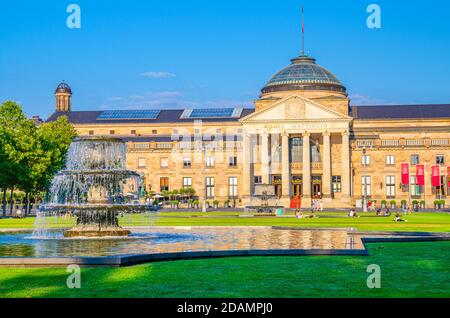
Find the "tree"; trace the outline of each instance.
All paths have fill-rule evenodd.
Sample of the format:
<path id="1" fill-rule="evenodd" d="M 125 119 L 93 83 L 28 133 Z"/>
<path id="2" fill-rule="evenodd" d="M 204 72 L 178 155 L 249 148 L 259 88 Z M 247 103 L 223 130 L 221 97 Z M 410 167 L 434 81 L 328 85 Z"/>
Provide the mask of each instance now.
<path id="1" fill-rule="evenodd" d="M 27 168 L 24 164 L 25 155 L 33 145 L 32 140 L 34 134 L 33 129 L 36 129 L 33 123 L 27 119 L 20 106 L 12 101 L 7 101 L 0 106 L 0 185 L 3 190 L 3 213 L 6 213 L 5 207 L 6 193 L 7 188 L 11 189 L 12 194 L 14 187 L 19 187 L 27 174 Z"/>
<path id="2" fill-rule="evenodd" d="M 33 122 L 27 118 L 19 105 L 13 102 L 6 102 L 0 106 L 0 187 L 4 190 L 18 188 L 26 192 L 26 202 L 29 203 L 29 195 L 37 191 L 43 191 L 48 190 L 53 176 L 64 166 L 66 154 L 71 143 L 76 134 L 74 127 L 70 124 L 65 116 L 61 117 L 56 122 L 46 123 L 37 128 Z M 28 203 L 25 210 L 28 211 Z"/>
<path id="3" fill-rule="evenodd" d="M 61 116 L 56 121 L 44 124 L 39 127 L 37 133 L 37 137 L 41 149 L 44 155 L 42 162 L 47 165 L 37 181 L 36 188 L 38 190 L 46 190 L 50 185 L 52 179 L 56 173 L 64 167 L 66 160 L 66 155 L 72 141 L 77 135 L 76 131 L 72 124 L 69 123 L 66 116 Z"/>

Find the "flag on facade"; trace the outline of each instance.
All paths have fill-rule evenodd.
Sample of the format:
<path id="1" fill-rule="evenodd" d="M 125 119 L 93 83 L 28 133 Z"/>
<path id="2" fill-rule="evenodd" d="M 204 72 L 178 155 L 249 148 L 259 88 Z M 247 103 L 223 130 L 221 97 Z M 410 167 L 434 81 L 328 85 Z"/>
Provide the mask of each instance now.
<path id="1" fill-rule="evenodd" d="M 450 165 L 447 169 L 447 174 L 448 184 L 448 188 L 450 188 Z"/>
<path id="2" fill-rule="evenodd" d="M 401 166 L 401 174 L 402 178 L 401 178 L 403 186 L 404 185 L 409 185 L 410 182 L 409 177 L 410 172 L 409 169 L 409 163 L 403 163 Z"/>
<path id="3" fill-rule="evenodd" d="M 424 186 L 425 184 L 425 166 L 423 165 L 416 165 L 416 174 L 417 182 L 416 184 L 420 186 Z"/>
<path id="4" fill-rule="evenodd" d="M 440 166 L 432 166 L 432 174 L 431 172 L 432 180 L 432 186 L 435 187 L 440 187 L 441 185 L 440 170 Z"/>

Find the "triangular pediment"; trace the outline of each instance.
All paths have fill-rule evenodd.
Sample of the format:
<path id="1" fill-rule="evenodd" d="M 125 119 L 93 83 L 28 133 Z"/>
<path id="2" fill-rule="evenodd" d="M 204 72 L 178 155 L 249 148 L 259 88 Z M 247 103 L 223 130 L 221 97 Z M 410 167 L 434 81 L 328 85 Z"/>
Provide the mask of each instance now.
<path id="1" fill-rule="evenodd" d="M 241 122 L 246 123 L 268 121 L 284 121 L 307 120 L 351 120 L 351 117 L 347 116 L 306 98 L 298 95 L 292 95 L 269 106 L 263 109 L 253 113 L 241 119 Z"/>

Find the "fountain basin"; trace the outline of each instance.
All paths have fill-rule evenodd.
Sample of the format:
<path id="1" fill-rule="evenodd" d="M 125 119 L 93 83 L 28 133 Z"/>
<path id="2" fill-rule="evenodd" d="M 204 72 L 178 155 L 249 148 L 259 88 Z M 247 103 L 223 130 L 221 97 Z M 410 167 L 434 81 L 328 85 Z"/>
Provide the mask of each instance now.
<path id="1" fill-rule="evenodd" d="M 104 137 L 97 136 L 95 137 L 81 137 L 74 139 L 67 154 L 66 167 L 55 176 L 52 182 L 50 202 L 44 206 L 38 216 L 38 224 L 47 224 L 42 219 L 48 215 L 59 214 L 57 215 L 67 214 L 76 217 L 76 226 L 63 234 L 67 237 L 94 237 L 127 236 L 131 232 L 120 227 L 118 220 L 119 215 L 126 213 L 142 213 L 152 211 L 151 206 L 140 204 L 129 204 L 124 202 L 131 200 L 140 201 L 144 187 L 141 176 L 136 172 L 126 170 L 126 145 L 120 138 Z M 40 234 L 46 230 L 39 229 Z"/>

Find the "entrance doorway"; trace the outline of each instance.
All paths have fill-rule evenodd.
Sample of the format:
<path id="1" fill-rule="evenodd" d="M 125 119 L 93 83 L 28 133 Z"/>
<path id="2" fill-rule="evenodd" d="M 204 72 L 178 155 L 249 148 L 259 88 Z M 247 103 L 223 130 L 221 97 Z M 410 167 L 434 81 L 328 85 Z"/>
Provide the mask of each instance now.
<path id="1" fill-rule="evenodd" d="M 312 188 L 312 196 L 314 197 L 319 196 L 319 193 L 322 194 L 322 176 L 312 176 L 312 185 L 311 190 Z"/>
<path id="2" fill-rule="evenodd" d="M 283 197 L 282 196 L 282 179 L 281 175 L 273 175 L 272 178 L 272 183 L 274 186 L 275 191 L 275 195 L 279 198 Z"/>
<path id="3" fill-rule="evenodd" d="M 295 197 L 301 197 L 302 195 L 302 176 L 300 175 L 296 175 L 292 176 L 292 196 Z"/>

